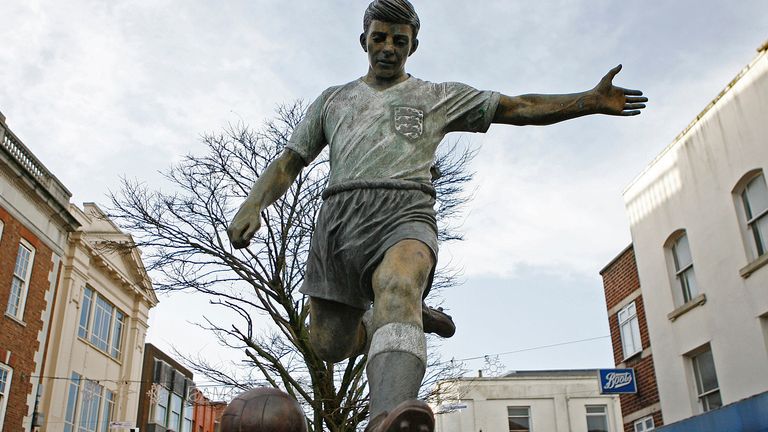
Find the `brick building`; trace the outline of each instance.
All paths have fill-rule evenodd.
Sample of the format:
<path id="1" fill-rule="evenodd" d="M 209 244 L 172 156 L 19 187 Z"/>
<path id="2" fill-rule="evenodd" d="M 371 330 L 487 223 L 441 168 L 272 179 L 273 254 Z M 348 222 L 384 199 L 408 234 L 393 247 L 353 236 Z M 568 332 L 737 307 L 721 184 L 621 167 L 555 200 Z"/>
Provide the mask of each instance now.
<path id="1" fill-rule="evenodd" d="M 193 373 L 186 368 L 173 358 L 150 343 L 146 343 L 144 353 L 137 423 L 141 431 L 152 432 L 164 432 L 168 431 L 181 432 L 199 432 L 199 428 L 194 427 L 194 409 L 193 402 L 194 392 Z"/>
<path id="2" fill-rule="evenodd" d="M 195 388 L 190 396 L 194 406 L 193 413 L 193 417 L 194 423 L 193 428 L 193 432 L 220 432 L 220 420 L 227 403 L 220 401 L 213 401 L 204 395 L 200 390 Z"/>
<path id="3" fill-rule="evenodd" d="M 80 226 L 69 210 L 71 194 L 26 147 L 7 126 L 4 116 L 0 112 L 0 307 L 3 313 L 0 317 L 0 431 L 30 431 L 33 427 L 33 419 L 39 424 L 43 416 L 35 416 L 41 389 L 40 377 L 45 369 L 45 356 L 50 329 L 49 322 L 54 306 L 68 235 Z"/>
<path id="4" fill-rule="evenodd" d="M 620 399 L 624 432 L 644 432 L 663 425 L 661 409 L 651 346 L 640 283 L 635 260 L 634 249 L 631 244 L 599 272 L 603 279 L 615 363 L 617 368 L 633 368 L 636 374 L 637 386 L 637 394 L 621 394 Z"/>

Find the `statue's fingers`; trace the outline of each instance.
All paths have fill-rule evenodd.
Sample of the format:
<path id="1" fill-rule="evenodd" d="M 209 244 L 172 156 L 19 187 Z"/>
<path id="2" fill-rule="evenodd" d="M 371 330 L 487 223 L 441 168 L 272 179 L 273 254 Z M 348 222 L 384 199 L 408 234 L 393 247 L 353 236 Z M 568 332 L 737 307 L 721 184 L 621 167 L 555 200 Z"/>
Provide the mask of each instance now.
<path id="1" fill-rule="evenodd" d="M 639 96 L 643 95 L 643 92 L 639 90 L 629 89 L 622 89 L 625 95 L 632 96 Z"/>
<path id="2" fill-rule="evenodd" d="M 638 97 L 630 96 L 625 99 L 627 103 L 638 103 L 647 102 L 649 98 L 645 97 Z"/>
<path id="3" fill-rule="evenodd" d="M 253 237 L 255 233 L 258 229 L 260 224 L 256 223 L 250 223 L 246 229 L 244 231 L 242 235 L 242 239 L 246 242 L 248 243 Z"/>
<path id="4" fill-rule="evenodd" d="M 621 71 L 622 67 L 622 65 L 620 64 L 618 65 L 609 71 L 608 76 L 612 79 Z"/>
<path id="5" fill-rule="evenodd" d="M 633 116 L 638 115 L 642 112 L 638 110 L 634 110 L 632 111 L 622 111 L 621 116 Z"/>
<path id="6" fill-rule="evenodd" d="M 624 105 L 624 110 L 633 110 L 642 109 L 646 107 L 646 105 L 641 103 L 628 103 Z"/>

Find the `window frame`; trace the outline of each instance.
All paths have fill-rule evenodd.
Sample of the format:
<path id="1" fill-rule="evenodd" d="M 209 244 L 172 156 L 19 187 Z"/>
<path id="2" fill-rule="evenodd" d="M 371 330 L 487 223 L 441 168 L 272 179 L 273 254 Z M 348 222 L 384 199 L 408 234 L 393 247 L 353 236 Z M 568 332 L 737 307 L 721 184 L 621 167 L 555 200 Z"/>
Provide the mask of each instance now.
<path id="1" fill-rule="evenodd" d="M 532 411 L 530 406 L 507 406 L 508 432 L 533 432 L 532 423 Z M 512 418 L 525 418 L 528 424 L 528 429 L 511 429 L 509 423 Z M 515 409 L 525 409 L 527 414 L 525 416 L 519 415 L 512 415 L 509 411 Z"/>
<path id="2" fill-rule="evenodd" d="M 181 432 L 193 432 L 194 414 L 194 405 L 192 401 L 192 398 L 188 396 L 183 404 L 183 410 L 182 427 Z"/>
<path id="3" fill-rule="evenodd" d="M 78 432 L 97 432 L 101 411 L 103 387 L 97 382 L 81 378 L 80 389 L 81 398 L 80 411 L 78 414 Z"/>
<path id="4" fill-rule="evenodd" d="M 1 381 L 3 384 L 2 389 L 0 389 L 0 430 L 3 430 L 6 411 L 11 389 L 13 374 L 13 368 L 8 365 L 4 363 L 0 363 L 0 373 L 6 377 Z"/>
<path id="5" fill-rule="evenodd" d="M 585 412 L 587 424 L 587 432 L 590 432 L 589 423 L 589 417 L 600 417 L 604 420 L 605 424 L 605 431 L 610 432 L 611 428 L 610 427 L 610 423 L 608 413 L 608 405 L 585 405 Z M 599 408 L 603 411 L 599 413 L 590 413 L 590 408 Z"/>
<path id="6" fill-rule="evenodd" d="M 752 214 L 752 206 L 748 194 L 750 188 L 754 182 L 761 181 L 766 187 L 763 192 L 768 194 L 768 182 L 762 169 L 757 169 L 749 172 L 742 177 L 733 190 L 734 198 L 737 205 L 739 220 L 739 224 L 741 228 L 744 242 L 749 254 L 749 261 L 755 261 L 764 256 L 768 255 L 768 232 L 761 234 L 759 227 L 755 228 L 761 221 L 768 217 L 768 207 L 758 211 L 756 214 Z M 768 196 L 764 197 L 768 201 Z"/>
<path id="7" fill-rule="evenodd" d="M 758 258 L 768 253 L 768 233 L 760 233 L 759 222 L 764 218 L 768 218 L 768 206 L 761 210 L 756 214 L 752 214 L 752 205 L 750 202 L 748 194 L 750 186 L 754 183 L 762 180 L 762 184 L 765 186 L 764 191 L 768 194 L 768 186 L 766 183 L 765 176 L 761 173 L 753 177 L 744 185 L 744 189 L 741 192 L 741 198 L 744 209 L 745 222 L 747 230 L 753 232 L 751 237 L 754 241 L 755 253 L 755 257 Z M 768 201 L 768 196 L 764 197 Z"/>
<path id="8" fill-rule="evenodd" d="M 683 229 L 678 229 L 671 234 L 664 243 L 665 254 L 667 259 L 668 272 L 674 307 L 678 309 L 695 304 L 703 294 L 695 274 L 695 260 L 691 249 L 691 245 L 687 230 Z M 687 248 L 686 252 L 690 258 L 690 262 L 682 263 L 681 260 L 682 244 L 683 239 Z"/>
<path id="9" fill-rule="evenodd" d="M 636 420 L 633 424 L 633 428 L 634 432 L 645 432 L 655 430 L 655 421 L 653 416 L 649 416 Z M 650 428 L 647 424 L 650 419 Z"/>
<path id="10" fill-rule="evenodd" d="M 170 395 L 168 422 L 167 429 L 176 432 L 181 432 L 184 412 L 184 400 L 182 396 L 172 391 Z"/>
<path id="11" fill-rule="evenodd" d="M 99 418 L 99 432 L 107 432 L 110 430 L 109 425 L 112 420 L 114 416 L 116 401 L 116 394 L 117 393 L 105 388 L 104 393 L 102 399 L 101 416 L 103 416 Z"/>
<path id="12" fill-rule="evenodd" d="M 0 221 L 0 243 L 2 240 L 4 228 L 4 222 L 1 218 Z"/>
<path id="13" fill-rule="evenodd" d="M 616 313 L 624 359 L 627 359 L 643 351 L 642 341 L 637 310 L 636 302 L 633 301 L 621 309 Z M 625 338 L 625 328 L 629 326 L 629 334 L 632 340 L 632 347 L 633 351 L 629 352 L 628 349 L 627 338 Z M 624 313 L 628 314 L 626 318 L 622 320 L 622 314 Z M 637 340 L 634 339 L 636 335 Z"/>
<path id="14" fill-rule="evenodd" d="M 11 283 L 10 292 L 5 314 L 23 323 L 24 315 L 34 263 L 36 253 L 36 249 L 25 239 L 21 238 L 18 246 L 13 273 L 11 277 Z M 16 268 L 19 264 L 20 253 L 22 248 L 26 249 L 29 253 L 24 278 L 20 277 L 16 272 Z M 14 301 L 16 310 L 11 312 L 12 297 L 14 296 L 14 283 L 17 279 L 22 281 L 22 284 L 17 295 L 17 301 Z"/>
<path id="15" fill-rule="evenodd" d="M 80 316 L 78 324 L 78 337 L 115 360 L 120 361 L 125 337 L 125 330 L 129 316 L 90 285 L 86 285 L 83 291 Z M 98 315 L 99 321 L 97 323 L 97 315 L 101 309 L 110 313 Z M 103 339 L 101 333 L 106 330 L 106 340 Z M 121 317 L 118 334 L 118 317 Z M 94 329 L 99 325 L 99 335 Z M 108 316 L 108 322 L 104 321 L 104 316 Z M 108 309 L 103 309 L 105 304 Z M 85 327 L 82 326 L 85 320 Z"/>
<path id="16" fill-rule="evenodd" d="M 117 404 L 117 393 L 96 381 L 87 378 L 73 370 L 71 374 L 67 391 L 67 398 L 63 430 L 65 432 L 104 432 L 109 430 L 109 424 L 112 420 Z M 82 417 L 87 414 L 88 418 Z"/>
<path id="17" fill-rule="evenodd" d="M 714 357 L 711 346 L 707 345 L 688 355 L 694 382 L 694 389 L 696 393 L 696 399 L 702 412 L 706 412 L 723 406 L 719 383 Z M 711 362 L 711 368 L 714 375 L 715 387 L 710 389 L 704 389 L 704 379 L 702 372 L 701 360 L 705 355 L 709 355 Z M 717 395 L 720 401 L 720 406 L 710 406 L 710 396 Z"/>
<path id="18" fill-rule="evenodd" d="M 680 291 L 682 295 L 682 300 L 683 304 L 690 302 L 694 297 L 700 293 L 695 277 L 695 273 L 692 254 L 688 237 L 686 232 L 682 232 L 673 242 L 671 248 L 674 263 L 675 273 L 675 277 L 678 281 Z M 680 261 L 681 241 L 685 239 L 685 244 L 690 261 L 682 266 Z M 689 277 L 694 281 L 693 286 L 693 290 Z"/>
<path id="19" fill-rule="evenodd" d="M 153 406 L 153 414 L 151 423 L 157 424 L 167 429 L 170 407 L 170 395 L 171 391 L 159 384 L 157 388 L 158 389 L 157 400 Z M 159 418 L 158 413 L 158 407 L 162 407 L 164 411 L 164 414 L 162 419 Z"/>

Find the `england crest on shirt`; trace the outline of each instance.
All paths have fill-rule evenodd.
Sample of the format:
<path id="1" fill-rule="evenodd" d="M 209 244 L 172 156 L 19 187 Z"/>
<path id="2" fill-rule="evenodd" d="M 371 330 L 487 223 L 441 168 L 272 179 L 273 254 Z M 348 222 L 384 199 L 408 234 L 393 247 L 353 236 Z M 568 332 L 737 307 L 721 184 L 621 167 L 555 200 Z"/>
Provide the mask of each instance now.
<path id="1" fill-rule="evenodd" d="M 422 110 L 410 107 L 399 106 L 394 108 L 393 115 L 393 121 L 396 132 L 412 140 L 418 139 L 423 134 L 423 125 L 424 113 Z"/>

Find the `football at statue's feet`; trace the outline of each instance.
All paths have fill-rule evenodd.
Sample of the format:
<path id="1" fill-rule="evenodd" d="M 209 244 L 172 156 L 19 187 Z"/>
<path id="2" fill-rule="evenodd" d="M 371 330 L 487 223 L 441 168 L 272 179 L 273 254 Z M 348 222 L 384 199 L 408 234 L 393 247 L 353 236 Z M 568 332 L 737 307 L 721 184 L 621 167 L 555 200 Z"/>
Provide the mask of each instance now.
<path id="1" fill-rule="evenodd" d="M 274 388 L 260 387 L 240 394 L 231 401 L 223 412 L 221 420 L 221 432 L 307 432 L 307 425 L 303 410 L 297 401 L 283 391 Z"/>

